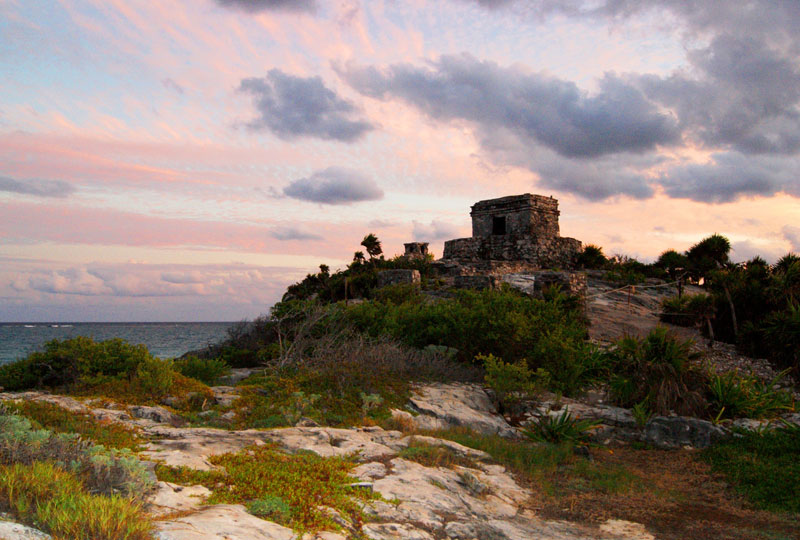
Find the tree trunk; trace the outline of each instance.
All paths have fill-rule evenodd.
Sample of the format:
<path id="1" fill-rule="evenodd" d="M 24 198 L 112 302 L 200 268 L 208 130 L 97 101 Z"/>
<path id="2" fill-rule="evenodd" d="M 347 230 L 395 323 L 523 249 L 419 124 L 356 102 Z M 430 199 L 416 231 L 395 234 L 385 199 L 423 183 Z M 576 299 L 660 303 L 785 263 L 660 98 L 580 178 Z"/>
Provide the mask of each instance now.
<path id="1" fill-rule="evenodd" d="M 727 285 L 723 286 L 724 290 L 730 309 L 731 313 L 734 335 L 738 340 L 738 324 L 736 315 L 735 308 L 729 289 Z"/>

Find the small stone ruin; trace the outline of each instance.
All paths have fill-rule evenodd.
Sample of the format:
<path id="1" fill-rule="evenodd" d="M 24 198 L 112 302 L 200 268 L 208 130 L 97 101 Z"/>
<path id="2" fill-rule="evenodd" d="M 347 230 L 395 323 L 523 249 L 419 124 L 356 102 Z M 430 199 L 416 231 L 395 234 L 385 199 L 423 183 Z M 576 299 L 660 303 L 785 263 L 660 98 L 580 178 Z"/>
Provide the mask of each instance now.
<path id="1" fill-rule="evenodd" d="M 471 208 L 472 226 L 472 237 L 446 241 L 442 259 L 469 265 L 477 263 L 478 268 L 492 267 L 491 262 L 517 263 L 518 269 L 571 268 L 582 249 L 581 242 L 572 238 L 566 238 L 559 235 L 559 219 L 558 201 L 551 197 L 529 194 L 525 194 L 476 202 Z M 499 268 L 507 267 L 513 271 L 512 265 L 494 264 Z"/>
<path id="2" fill-rule="evenodd" d="M 409 243 L 404 243 L 405 250 L 404 257 L 410 260 L 421 259 L 423 260 L 427 258 L 429 254 L 428 249 L 429 243 L 425 242 L 413 242 Z"/>
<path id="3" fill-rule="evenodd" d="M 436 274 L 452 287 L 477 289 L 496 288 L 505 283 L 532 296 L 540 296 L 550 287 L 557 285 L 570 295 L 585 296 L 586 284 L 585 273 L 573 271 L 578 256 L 583 249 L 580 240 L 560 236 L 558 202 L 555 198 L 529 193 L 476 202 L 471 208 L 472 237 L 445 241 L 443 257 L 434 263 Z M 378 273 L 379 286 L 403 283 L 419 283 L 419 274 L 413 275 L 409 271 L 391 270 Z M 406 243 L 404 257 L 411 260 L 428 258 L 428 243 Z"/>

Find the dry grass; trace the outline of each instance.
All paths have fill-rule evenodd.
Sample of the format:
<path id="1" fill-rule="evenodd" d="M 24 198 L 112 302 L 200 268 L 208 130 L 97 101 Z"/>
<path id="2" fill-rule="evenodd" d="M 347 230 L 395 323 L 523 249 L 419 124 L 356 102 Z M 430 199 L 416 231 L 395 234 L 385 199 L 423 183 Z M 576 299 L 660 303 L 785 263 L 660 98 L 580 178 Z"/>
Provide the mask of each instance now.
<path id="1" fill-rule="evenodd" d="M 559 498 L 541 497 L 536 505 L 539 513 L 545 517 L 581 522 L 601 522 L 610 518 L 627 520 L 642 523 L 661 540 L 706 540 L 710 538 L 722 538 L 734 540 L 771 539 L 788 539 L 800 537 L 800 522 L 796 516 L 780 515 L 752 509 L 727 486 L 720 476 L 712 474 L 709 466 L 697 459 L 697 451 L 670 451 L 618 448 L 590 450 L 595 462 L 602 466 L 621 467 L 642 480 L 649 487 L 615 494 L 592 490 L 565 490 Z"/>

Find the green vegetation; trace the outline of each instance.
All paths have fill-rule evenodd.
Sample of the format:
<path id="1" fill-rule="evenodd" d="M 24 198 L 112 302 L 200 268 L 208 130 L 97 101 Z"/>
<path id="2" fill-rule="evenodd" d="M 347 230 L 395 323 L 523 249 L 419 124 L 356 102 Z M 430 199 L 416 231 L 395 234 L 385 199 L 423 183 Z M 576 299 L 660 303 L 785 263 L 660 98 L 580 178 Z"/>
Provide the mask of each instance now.
<path id="1" fill-rule="evenodd" d="M 528 438 L 536 442 L 559 444 L 566 443 L 587 445 L 592 430 L 598 427 L 599 421 L 586 419 L 580 420 L 573 418 L 570 411 L 566 410 L 558 415 L 543 415 L 527 426 L 523 433 Z"/>
<path id="2" fill-rule="evenodd" d="M 492 355 L 477 355 L 476 360 L 484 365 L 485 374 L 484 381 L 486 385 L 494 391 L 502 409 L 505 409 L 517 402 L 536 394 L 537 390 L 548 385 L 550 378 L 549 373 L 540 368 L 536 374 L 532 373 L 525 362 L 506 363 Z"/>
<path id="3" fill-rule="evenodd" d="M 46 388 L 80 396 L 100 396 L 128 403 L 155 403 L 169 394 L 187 396 L 193 393 L 211 397 L 211 391 L 205 384 L 178 373 L 172 361 L 154 358 L 143 345 L 132 345 L 119 338 L 98 342 L 86 337 L 77 337 L 66 340 L 53 340 L 45 344 L 44 351 L 32 353 L 24 359 L 0 366 L 0 386 L 10 391 Z M 187 400 L 185 406 L 192 407 L 192 400 Z"/>
<path id="4" fill-rule="evenodd" d="M 11 513 L 17 520 L 39 527 L 59 540 L 151 540 L 152 525 L 139 504 L 119 495 L 102 496 L 91 493 L 76 474 L 62 469 L 48 462 L 38 462 L 31 464 L 19 464 L 0 466 L 0 508 Z"/>
<path id="5" fill-rule="evenodd" d="M 18 520 L 39 527 L 60 539 L 94 540 L 100 538 L 112 540 L 129 540 L 150 539 L 151 524 L 141 509 L 140 501 L 153 486 L 153 482 L 147 470 L 129 449 L 113 450 L 81 440 L 77 434 L 55 433 L 45 429 L 36 429 L 27 418 L 9 412 L 3 407 L 0 411 L 0 510 L 9 512 Z M 63 428 L 71 422 L 60 413 L 35 407 L 25 409 L 46 422 L 51 421 Z M 82 424 L 79 419 L 75 424 L 81 428 Z"/>
<path id="6" fill-rule="evenodd" d="M 627 493 L 642 486 L 642 480 L 632 473 L 619 466 L 601 464 L 576 455 L 572 444 L 544 444 L 533 442 L 511 440 L 495 435 L 479 434 L 464 427 L 427 433 L 430 435 L 454 441 L 468 447 L 486 452 L 496 462 L 506 467 L 527 484 L 541 487 L 549 496 L 562 497 L 577 491 L 595 490 L 611 494 Z"/>
<path id="7" fill-rule="evenodd" d="M 5 403 L 9 411 L 27 418 L 34 422 L 38 428 L 43 428 L 58 433 L 74 433 L 99 445 L 119 449 L 139 450 L 143 441 L 136 431 L 123 425 L 109 421 L 99 421 L 90 414 L 70 411 L 53 403 L 38 401 L 21 401 L 17 403 Z"/>
<path id="8" fill-rule="evenodd" d="M 454 450 L 446 446 L 439 444 L 432 444 L 413 438 L 409 441 L 408 446 L 402 449 L 398 455 L 402 458 L 419 463 L 427 467 L 440 467 L 453 468 L 457 465 L 474 468 L 475 464 L 473 460 L 460 454 Z"/>
<path id="9" fill-rule="evenodd" d="M 792 394 L 785 390 L 776 389 L 780 380 L 788 373 L 787 369 L 770 381 L 766 381 L 754 376 L 743 376 L 736 372 L 712 375 L 709 385 L 711 408 L 711 414 L 716 418 L 737 418 L 741 417 L 758 418 L 770 417 L 794 409 L 794 403 Z"/>
<path id="10" fill-rule="evenodd" d="M 723 236 L 716 234 L 699 241 L 685 253 L 683 262 L 679 262 L 675 251 L 665 252 L 660 259 L 670 260 L 672 265 L 684 264 L 683 271 L 690 279 L 703 284 L 707 291 L 707 296 L 692 296 L 664 300 L 662 321 L 689 326 L 698 325 L 710 338 L 736 344 L 743 353 L 753 356 L 767 357 L 780 369 L 790 368 L 795 375 L 800 375 L 800 257 L 790 253 L 771 266 L 758 256 L 742 264 L 734 264 L 729 259 L 730 242 Z"/>
<path id="11" fill-rule="evenodd" d="M 707 375 L 689 363 L 698 355 L 691 350 L 691 341 L 679 340 L 662 327 L 658 327 L 641 339 L 629 336 L 621 339 L 606 352 L 611 374 L 610 391 L 613 402 L 624 407 L 645 403 L 649 410 L 665 415 L 673 411 L 683 415 L 702 416 L 707 408 L 705 393 Z"/>
<path id="12" fill-rule="evenodd" d="M 175 360 L 173 365 L 174 369 L 183 375 L 202 382 L 208 385 L 212 385 L 221 377 L 230 371 L 230 367 L 224 360 L 217 358 L 199 358 L 193 355 L 189 355 L 179 359 Z"/>
<path id="13" fill-rule="evenodd" d="M 800 512 L 800 485 L 797 481 L 800 476 L 800 430 L 796 428 L 784 428 L 761 433 L 743 432 L 738 436 L 722 442 L 704 451 L 703 456 L 712 466 L 714 471 L 725 474 L 729 481 L 757 507 L 768 510 L 782 512 Z"/>
<path id="14" fill-rule="evenodd" d="M 361 503 L 377 496 L 370 491 L 351 487 L 358 480 L 347 475 L 354 465 L 352 461 L 340 458 L 323 458 L 311 453 L 291 455 L 284 454 L 269 446 L 250 447 L 238 453 L 210 457 L 211 462 L 221 470 L 201 471 L 185 468 L 156 467 L 156 472 L 160 480 L 184 484 L 201 484 L 213 491 L 207 502 L 211 504 L 229 503 L 244 504 L 256 515 L 264 516 L 300 531 L 311 531 L 340 528 L 322 507 L 332 508 L 357 526 L 362 520 Z"/>

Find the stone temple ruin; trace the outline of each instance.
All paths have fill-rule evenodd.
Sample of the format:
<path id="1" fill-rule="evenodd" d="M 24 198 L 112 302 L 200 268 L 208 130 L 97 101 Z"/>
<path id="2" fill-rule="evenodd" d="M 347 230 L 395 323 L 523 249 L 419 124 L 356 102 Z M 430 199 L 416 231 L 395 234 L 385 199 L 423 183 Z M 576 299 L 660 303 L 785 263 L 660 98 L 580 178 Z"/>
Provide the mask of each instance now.
<path id="1" fill-rule="evenodd" d="M 572 271 L 582 250 L 581 241 L 560 236 L 558 201 L 551 197 L 529 194 L 524 194 L 476 202 L 471 208 L 472 226 L 472 237 L 445 241 L 443 257 L 433 263 L 437 275 L 446 285 L 458 288 L 495 288 L 504 282 L 533 296 L 540 296 L 547 287 L 557 283 L 566 292 L 580 296 L 585 294 L 586 282 L 584 273 Z M 420 279 L 418 270 L 389 270 L 379 274 L 379 286 L 401 283 L 418 284 Z M 405 243 L 405 257 L 411 260 L 425 258 L 428 254 L 428 243 Z"/>
<path id="2" fill-rule="evenodd" d="M 509 271 L 536 270 L 546 268 L 566 269 L 573 267 L 577 256 L 582 250 L 581 242 L 572 238 L 566 238 L 559 235 L 559 217 L 558 202 L 555 198 L 538 195 L 524 194 L 477 202 L 472 206 L 470 214 L 472 219 L 472 237 L 446 241 L 442 261 L 453 261 L 480 271 L 504 270 Z"/>

